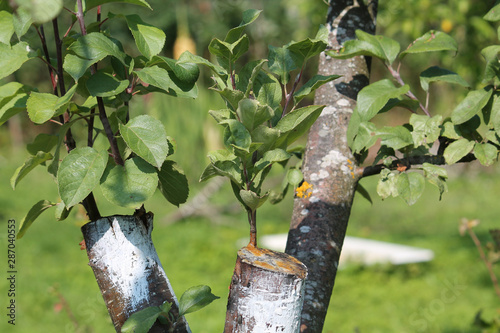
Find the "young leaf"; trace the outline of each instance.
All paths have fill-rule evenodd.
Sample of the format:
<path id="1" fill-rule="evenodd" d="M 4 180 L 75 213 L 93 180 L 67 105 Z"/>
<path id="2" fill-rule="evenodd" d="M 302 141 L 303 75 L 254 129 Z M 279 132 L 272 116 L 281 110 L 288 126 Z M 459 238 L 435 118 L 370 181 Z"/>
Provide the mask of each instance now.
<path id="1" fill-rule="evenodd" d="M 42 133 L 36 137 L 32 143 L 27 144 L 27 151 L 32 155 L 37 155 L 38 152 L 45 152 L 47 153 L 51 151 L 53 147 L 57 144 L 59 138 L 55 135 L 53 135 Z"/>
<path id="2" fill-rule="evenodd" d="M 461 77 L 456 73 L 436 66 L 432 66 L 423 71 L 420 75 L 420 80 L 421 86 L 423 90 L 428 91 L 430 83 L 439 81 L 451 83 L 458 84 L 464 87 L 468 88 L 469 84 Z"/>
<path id="3" fill-rule="evenodd" d="M 481 54 L 484 58 L 486 62 L 485 69 L 482 82 L 483 84 L 488 83 L 493 80 L 493 84 L 497 85 L 499 81 L 500 67 L 498 56 L 500 52 L 500 45 L 491 45 L 481 50 Z"/>
<path id="4" fill-rule="evenodd" d="M 277 148 L 278 149 L 271 150 L 266 152 L 260 160 L 255 163 L 256 172 L 263 170 L 265 168 L 270 165 L 274 163 L 285 161 L 289 159 L 292 155 L 285 151 L 285 150 Z"/>
<path id="5" fill-rule="evenodd" d="M 455 163 L 468 154 L 473 148 L 475 143 L 474 141 L 470 141 L 464 138 L 458 140 L 451 143 L 445 150 L 443 154 L 445 159 L 446 163 L 450 165 Z"/>
<path id="6" fill-rule="evenodd" d="M 249 153 L 249 149 L 252 142 L 250 134 L 243 124 L 236 120 L 232 119 L 228 119 L 220 123 L 223 124 L 227 124 L 224 134 L 224 142 L 227 147 L 232 147 L 236 156 L 241 151 Z"/>
<path id="7" fill-rule="evenodd" d="M 280 131 L 281 135 L 276 145 L 278 147 L 282 144 L 286 142 L 288 146 L 305 133 L 316 120 L 319 116 L 324 107 L 324 106 L 311 105 L 309 106 L 297 109 L 285 115 L 278 123 L 275 127 L 275 129 Z"/>
<path id="8" fill-rule="evenodd" d="M 0 80 L 18 70 L 26 61 L 30 59 L 29 54 L 29 45 L 25 42 L 20 42 L 11 47 L 11 46 L 1 43 L 0 44 L 0 54 L 2 55 L 0 58 Z"/>
<path id="9" fill-rule="evenodd" d="M 411 133 L 415 147 L 417 147 L 423 144 L 431 144 L 437 140 L 441 132 L 441 127 L 442 115 L 437 115 L 431 118 L 426 115 L 422 115 L 412 114 L 410 118 L 410 125 L 412 125 L 413 129 Z"/>
<path id="10" fill-rule="evenodd" d="M 402 126 L 396 126 L 394 127 L 385 127 L 381 129 L 376 131 L 376 135 L 381 139 L 381 144 L 394 149 L 395 150 L 401 149 L 405 147 L 409 146 L 413 144 L 413 140 L 411 132 L 406 128 Z"/>
<path id="11" fill-rule="evenodd" d="M 90 77 L 86 82 L 86 86 L 91 96 L 104 97 L 111 97 L 117 95 L 122 92 L 127 88 L 129 84 L 129 80 L 119 80 L 111 74 L 100 70 Z"/>
<path id="12" fill-rule="evenodd" d="M 381 173 L 380 172 L 380 177 L 377 186 L 377 192 L 382 199 L 385 199 L 390 196 L 397 196 L 396 178 L 396 174 L 387 169 L 383 169 Z"/>
<path id="13" fill-rule="evenodd" d="M 66 219 L 71 211 L 73 207 L 69 208 L 69 209 L 65 206 L 63 202 L 58 202 L 56 206 L 55 217 L 57 221 L 62 221 Z"/>
<path id="14" fill-rule="evenodd" d="M 164 126 L 160 121 L 148 115 L 141 115 L 132 119 L 125 125 L 120 124 L 120 132 L 122 137 L 130 149 L 139 156 L 152 165 L 160 169 L 168 154 L 168 141 Z"/>
<path id="15" fill-rule="evenodd" d="M 112 56 L 118 59 L 122 64 L 126 65 L 125 58 L 126 57 L 125 53 L 120 50 L 119 46 L 115 44 L 112 40 L 102 33 L 97 32 L 93 32 L 80 37 L 74 43 L 69 46 L 69 50 L 73 51 L 78 56 L 81 58 L 91 60 L 95 63 L 103 59 L 107 56 Z"/>
<path id="16" fill-rule="evenodd" d="M 408 205 L 413 205 L 418 199 L 422 194 L 425 188 L 425 180 L 423 176 L 419 173 L 415 172 L 409 172 L 407 173 L 402 173 L 398 175 L 396 183 L 398 195 L 404 199 Z"/>
<path id="17" fill-rule="evenodd" d="M 331 51 L 325 52 L 333 58 L 345 59 L 360 55 L 376 57 L 389 63 L 392 64 L 396 58 L 400 50 L 400 45 L 394 40 L 384 36 L 378 35 L 376 36 L 365 32 L 361 30 L 356 30 L 356 35 L 357 39 L 346 41 L 340 52 Z"/>
<path id="18" fill-rule="evenodd" d="M 351 149 L 356 153 L 360 153 L 362 151 L 371 147 L 375 144 L 377 140 L 377 136 L 373 135 L 377 130 L 375 125 L 371 122 L 360 122 L 357 133 L 351 145 Z"/>
<path id="19" fill-rule="evenodd" d="M 490 9 L 486 15 L 484 15 L 483 19 L 488 21 L 495 22 L 500 20 L 500 3 L 498 2 L 496 2 L 494 6 Z"/>
<path id="20" fill-rule="evenodd" d="M 446 169 L 438 166 L 427 163 L 423 163 L 423 168 L 425 176 L 431 184 L 435 185 L 439 189 L 440 193 L 440 201 L 443 193 L 447 192 L 447 186 L 445 181 L 448 178 Z"/>
<path id="21" fill-rule="evenodd" d="M 295 104 L 299 103 L 302 99 L 323 85 L 342 76 L 339 75 L 331 75 L 327 76 L 319 75 L 315 75 L 298 90 L 294 94 L 294 102 Z"/>
<path id="22" fill-rule="evenodd" d="M 148 307 L 134 313 L 126 320 L 121 329 L 121 332 L 126 333 L 148 333 L 155 322 L 162 312 L 159 306 L 151 306 L 153 307 Z"/>
<path id="23" fill-rule="evenodd" d="M 94 189 L 98 185 L 106 167 L 108 156 L 106 151 L 97 152 L 93 147 L 74 148 L 63 160 L 58 170 L 57 179 L 59 194 L 66 207 L 71 207 L 77 204 L 87 197 Z"/>
<path id="24" fill-rule="evenodd" d="M 475 143 L 474 148 L 474 156 L 479 160 L 481 164 L 485 166 L 489 166 L 493 164 L 497 158 L 498 154 L 498 149 L 493 145 L 489 143 Z"/>
<path id="25" fill-rule="evenodd" d="M 178 167 L 176 163 L 172 161 L 166 160 L 163 164 L 160 171 L 158 171 L 159 184 L 159 188 L 164 197 L 171 203 L 176 206 L 186 202 L 188 197 L 189 192 L 188 181 L 182 170 Z"/>
<path id="26" fill-rule="evenodd" d="M 261 105 L 257 100 L 249 99 L 243 99 L 238 103 L 238 107 L 236 110 L 236 114 L 238 115 L 239 119 L 247 129 L 249 131 L 251 131 L 258 126 L 262 124 L 273 117 L 273 113 L 272 109 L 266 105 Z"/>
<path id="27" fill-rule="evenodd" d="M 91 59 L 84 59 L 72 54 L 67 54 L 64 59 L 63 68 L 76 82 L 85 74 L 87 70 L 92 64 L 96 62 L 95 60 Z"/>
<path id="28" fill-rule="evenodd" d="M 41 151 L 38 151 L 34 156 L 30 156 L 21 166 L 17 168 L 10 180 L 13 190 L 22 178 L 23 178 L 31 171 L 37 166 L 43 163 L 48 160 L 50 160 L 53 158 L 52 154 Z"/>
<path id="29" fill-rule="evenodd" d="M 143 55 L 149 59 L 154 56 L 160 53 L 163 48 L 165 41 L 166 35 L 162 30 L 143 21 L 140 16 L 134 14 L 132 15 L 126 15 L 125 17 L 129 28 L 135 40 L 137 46 L 142 55 Z"/>
<path id="30" fill-rule="evenodd" d="M 56 205 L 57 204 L 46 200 L 42 200 L 38 202 L 29 210 L 27 214 L 20 222 L 19 230 L 17 234 L 16 238 L 19 239 L 23 237 L 27 230 L 38 217 L 42 213 L 47 209 Z"/>
<path id="31" fill-rule="evenodd" d="M 418 38 L 404 51 L 400 53 L 400 58 L 402 58 L 407 54 L 422 53 L 426 52 L 449 51 L 457 51 L 457 42 L 451 37 L 445 33 L 440 31 L 431 30 L 422 36 Z"/>
<path id="32" fill-rule="evenodd" d="M 325 26 L 321 26 L 315 38 L 314 39 L 308 38 L 304 40 L 297 42 L 293 42 L 289 43 L 286 47 L 290 50 L 293 59 L 295 63 L 298 68 L 302 67 L 305 62 L 309 59 L 315 56 L 324 51 L 328 43 L 328 34 L 327 30 Z"/>
<path id="33" fill-rule="evenodd" d="M 481 110 L 488 102 L 493 93 L 493 90 L 491 86 L 487 86 L 482 89 L 470 91 L 467 95 L 455 108 L 452 112 L 451 119 L 454 125 L 458 125 L 466 122 L 480 112 Z"/>
<path id="34" fill-rule="evenodd" d="M 13 34 L 14 34 L 13 15 L 6 11 L 0 11 L 0 43 L 7 44 L 5 45 L 10 45 L 10 41 Z"/>
<path id="35" fill-rule="evenodd" d="M 76 91 L 77 85 L 75 85 L 70 89 L 68 90 L 64 96 L 60 97 L 48 93 L 44 93 L 32 92 L 27 100 L 26 105 L 29 117 L 33 122 L 38 124 L 42 124 L 49 120 L 53 117 L 64 112 L 64 110 Z"/>
<path id="36" fill-rule="evenodd" d="M 268 199 L 268 195 L 267 194 L 261 197 L 256 194 L 255 192 L 248 190 L 240 190 L 239 194 L 241 199 L 243 202 L 246 209 L 251 209 L 249 210 L 254 211 L 262 205 Z"/>
<path id="37" fill-rule="evenodd" d="M 244 11 L 242 16 L 242 21 L 239 26 L 231 29 L 227 34 L 224 40 L 224 41 L 228 43 L 232 43 L 239 39 L 240 38 L 242 33 L 243 33 L 244 28 L 257 19 L 261 12 L 261 10 L 250 9 L 245 11 Z"/>
<path id="38" fill-rule="evenodd" d="M 197 92 L 196 85 L 189 90 L 185 91 L 174 82 L 170 76 L 168 71 L 156 65 L 155 66 L 147 67 L 139 71 L 133 71 L 143 82 L 163 90 L 164 92 L 175 96 L 191 98 L 195 98 L 197 96 Z"/>
<path id="39" fill-rule="evenodd" d="M 269 70 L 278 76 L 282 84 L 286 85 L 289 81 L 290 77 L 290 72 L 298 68 L 292 56 L 290 50 L 286 46 L 279 48 L 274 47 L 270 45 L 269 48 Z"/>
<path id="40" fill-rule="evenodd" d="M 220 297 L 213 295 L 209 286 L 201 285 L 190 288 L 184 292 L 179 301 L 179 317 L 183 316 L 186 314 L 194 312 L 199 310 L 208 305 Z"/>
<path id="41" fill-rule="evenodd" d="M 122 207 L 138 209 L 141 205 L 153 195 L 158 185 L 158 176 L 154 167 L 139 157 L 135 157 L 125 161 L 125 166 L 116 165 L 107 167 L 101 179 L 101 189 L 105 198 L 112 203 Z"/>
<path id="42" fill-rule="evenodd" d="M 387 104 L 390 99 L 397 98 L 405 94 L 410 90 L 408 84 L 398 88 L 397 89 L 391 81 L 387 79 L 383 79 L 367 86 L 360 91 L 357 98 L 357 108 L 361 121 L 369 121 Z"/>

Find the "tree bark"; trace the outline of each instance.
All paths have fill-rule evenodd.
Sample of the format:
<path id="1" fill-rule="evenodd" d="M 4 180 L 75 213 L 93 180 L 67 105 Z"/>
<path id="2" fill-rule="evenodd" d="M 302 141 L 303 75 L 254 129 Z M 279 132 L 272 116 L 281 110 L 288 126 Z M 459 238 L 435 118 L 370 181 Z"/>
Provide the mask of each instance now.
<path id="1" fill-rule="evenodd" d="M 133 313 L 147 307 L 160 305 L 167 301 L 172 303 L 172 313 L 175 317 L 178 313 L 178 302 L 153 245 L 151 237 L 153 226 L 153 213 L 149 213 L 142 215 L 105 217 L 93 222 L 83 225 L 82 230 L 89 260 L 89 264 L 92 268 L 116 331 L 120 332 L 123 324 Z M 175 332 L 182 333 L 190 332 L 189 327 L 183 316 L 176 326 Z M 168 328 L 157 321 L 150 332 L 167 332 Z"/>
<path id="2" fill-rule="evenodd" d="M 250 245 L 239 250 L 235 269 L 230 288 L 224 333 L 272 333 L 276 332 L 291 333 L 299 332 L 300 319 L 303 297 L 303 286 L 307 273 L 306 267 L 293 257 L 280 252 L 257 248 Z"/>
<path id="3" fill-rule="evenodd" d="M 337 74 L 343 77 L 321 87 L 315 94 L 315 104 L 327 106 L 309 132 L 303 166 L 304 180 L 313 185 L 312 195 L 308 198 L 295 198 L 292 218 L 285 252 L 295 257 L 306 265 L 308 269 L 301 323 L 301 332 L 321 332 L 330 300 L 357 182 L 356 163 L 347 144 L 346 132 L 351 115 L 356 104 L 357 93 L 369 83 L 369 62 L 363 56 L 345 60 L 332 59 L 323 53 L 320 57 L 319 74 L 326 75 Z M 359 29 L 374 34 L 377 1 L 371 1 L 366 5 L 362 1 L 330 0 L 327 21 L 330 49 L 339 50 L 344 42 L 355 37 L 355 30 Z"/>

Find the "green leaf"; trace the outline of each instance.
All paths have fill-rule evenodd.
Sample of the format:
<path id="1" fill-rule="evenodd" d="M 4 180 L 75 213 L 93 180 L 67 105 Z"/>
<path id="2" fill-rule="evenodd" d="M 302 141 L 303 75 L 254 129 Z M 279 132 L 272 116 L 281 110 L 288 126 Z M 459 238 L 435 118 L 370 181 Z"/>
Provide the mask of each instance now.
<path id="1" fill-rule="evenodd" d="M 11 47 L 11 46 L 1 43 L 0 44 L 0 54 L 2 55 L 0 58 L 0 79 L 2 79 L 18 70 L 26 61 L 30 59 L 29 54 L 29 45 L 25 42 L 20 42 Z"/>
<path id="2" fill-rule="evenodd" d="M 390 99 L 398 98 L 402 95 L 406 94 L 409 90 L 408 84 L 398 88 L 397 89 L 391 81 L 387 79 L 383 79 L 367 86 L 360 91 L 357 98 L 357 108 L 361 121 L 369 121 L 387 104 Z"/>
<path id="3" fill-rule="evenodd" d="M 245 91 L 244 97 L 248 99 L 252 91 L 255 96 L 257 94 L 253 91 L 255 83 L 259 81 L 259 78 L 263 75 L 262 68 L 268 61 L 265 59 L 261 59 L 263 60 L 258 60 L 250 62 L 242 68 L 238 76 L 237 89 L 242 90 L 240 91 Z"/>
<path id="4" fill-rule="evenodd" d="M 86 0 L 86 10 L 88 11 L 93 8 L 98 6 L 101 5 L 113 2 L 120 3 L 125 3 L 137 5 L 148 8 L 152 10 L 151 6 L 149 5 L 147 1 L 143 0 Z"/>
<path id="5" fill-rule="evenodd" d="M 464 138 L 458 140 L 451 143 L 445 150 L 443 154 L 445 159 L 446 163 L 450 165 L 455 163 L 465 156 L 470 153 L 474 146 L 475 145 L 475 141 L 470 141 Z"/>
<path id="6" fill-rule="evenodd" d="M 0 43 L 3 43 L 10 46 L 10 41 L 13 34 L 14 34 L 13 15 L 6 11 L 0 11 Z"/>
<path id="7" fill-rule="evenodd" d="M 227 124 L 224 134 L 224 142 L 227 147 L 234 149 L 234 153 L 237 155 L 241 151 L 249 153 L 249 149 L 252 142 L 250 134 L 243 124 L 236 120 L 232 119 L 227 119 L 229 120 L 222 121 L 221 124 Z"/>
<path id="8" fill-rule="evenodd" d="M 315 75 L 298 90 L 294 94 L 294 102 L 295 104 L 299 103 L 302 99 L 320 87 L 325 84 L 342 76 L 339 75 L 331 75 L 327 76 L 319 75 Z"/>
<path id="9" fill-rule="evenodd" d="M 59 194 L 66 207 L 71 207 L 77 204 L 87 197 L 94 189 L 98 185 L 106 167 L 108 156 L 106 151 L 97 152 L 93 147 L 74 148 L 63 160 L 58 170 L 57 179 Z"/>
<path id="10" fill-rule="evenodd" d="M 160 169 L 168 154 L 168 141 L 164 126 L 159 120 L 147 115 L 140 115 L 130 120 L 126 125 L 120 124 L 120 132 L 122 137 L 130 149 L 139 156 L 152 165 Z"/>
<path id="11" fill-rule="evenodd" d="M 105 198 L 112 203 L 122 207 L 137 209 L 153 195 L 158 185 L 158 176 L 154 167 L 139 157 L 135 157 L 125 161 L 125 166 L 113 165 L 107 167 L 101 179 L 101 189 Z"/>
<path id="12" fill-rule="evenodd" d="M 500 3 L 497 1 L 493 7 L 493 8 L 490 9 L 486 15 L 484 15 L 483 19 L 488 21 L 495 22 L 500 20 Z"/>
<path id="13" fill-rule="evenodd" d="M 172 161 L 166 160 L 163 164 L 160 171 L 158 171 L 159 184 L 159 188 L 164 197 L 171 203 L 176 206 L 186 202 L 188 197 L 189 191 L 188 182 L 187 178 L 182 170 L 178 167 L 176 163 Z"/>
<path id="14" fill-rule="evenodd" d="M 324 107 L 324 106 L 311 105 L 309 106 L 297 109 L 285 115 L 278 123 L 275 127 L 275 129 L 280 131 L 281 135 L 277 144 L 278 147 L 283 143 L 289 145 L 300 137 L 309 130 L 309 129 L 319 116 Z"/>
<path id="15" fill-rule="evenodd" d="M 44 93 L 32 92 L 27 100 L 26 105 L 29 117 L 34 123 L 40 124 L 44 123 L 49 120 L 60 112 L 62 114 L 67 105 L 70 101 L 74 94 L 76 90 L 76 84 L 71 89 L 67 91 L 65 95 L 61 97 L 58 97 L 52 94 Z"/>
<path id="16" fill-rule="evenodd" d="M 119 46 L 116 44 L 108 37 L 102 33 L 97 32 L 93 32 L 80 37 L 74 43 L 69 46 L 69 50 L 73 51 L 78 56 L 81 58 L 93 61 L 93 63 L 97 62 L 103 59 L 107 56 L 112 56 L 118 59 L 122 64 L 126 65 L 125 58 L 126 54 L 120 50 Z"/>
<path id="17" fill-rule="evenodd" d="M 360 122 L 357 133 L 351 145 L 351 149 L 356 153 L 360 153 L 362 151 L 371 147 L 375 144 L 377 140 L 377 136 L 373 135 L 377 130 L 375 124 L 368 122 Z"/>
<path id="18" fill-rule="evenodd" d="M 57 144 L 59 138 L 55 135 L 53 135 L 42 133 L 38 135 L 37 136 L 32 143 L 27 144 L 27 151 L 32 155 L 37 155 L 38 152 L 45 152 L 47 153 L 51 151 L 53 147 Z"/>
<path id="19" fill-rule="evenodd" d="M 356 189 L 357 192 L 363 197 L 367 200 L 373 205 L 373 202 L 368 191 L 360 184 L 358 182 Z"/>
<path id="20" fill-rule="evenodd" d="M 63 202 L 58 202 L 56 206 L 55 217 L 57 221 L 62 221 L 66 219 L 71 211 L 73 207 L 69 208 L 69 209 L 65 206 Z"/>
<path id="21" fill-rule="evenodd" d="M 101 70 L 90 77 L 86 82 L 86 86 L 91 96 L 104 97 L 111 97 L 117 95 L 122 92 L 127 88 L 129 84 L 129 80 L 119 80 L 114 76 L 110 73 L 105 72 Z"/>
<path id="22" fill-rule="evenodd" d="M 481 54 L 484 58 L 486 62 L 485 69 L 482 82 L 483 84 L 488 83 L 491 81 L 496 85 L 499 83 L 500 70 L 499 57 L 500 49 L 500 45 L 491 45 L 481 50 Z"/>
<path id="23" fill-rule="evenodd" d="M 381 144 L 394 149 L 397 150 L 407 147 L 413 144 L 413 138 L 411 132 L 406 128 L 402 126 L 388 127 L 388 126 L 383 128 L 376 131 L 376 135 L 381 139 Z"/>
<path id="24" fill-rule="evenodd" d="M 185 291 L 179 300 L 179 317 L 183 316 L 186 314 L 194 312 L 199 310 L 208 305 L 219 297 L 212 294 L 210 287 L 203 285 L 192 287 Z"/>
<path id="25" fill-rule="evenodd" d="M 493 164 L 497 158 L 498 154 L 498 149 L 493 145 L 489 143 L 475 143 L 474 148 L 474 156 L 479 160 L 481 164 L 485 166 L 489 166 Z"/>
<path id="26" fill-rule="evenodd" d="M 263 144 L 258 148 L 258 152 L 263 153 L 273 148 L 278 139 L 280 135 L 280 131 L 274 128 L 270 128 L 265 125 L 260 125 L 254 129 L 251 133 L 251 138 L 252 142 L 257 143 Z"/>
<path id="27" fill-rule="evenodd" d="M 249 45 L 249 41 L 248 36 L 244 35 L 236 41 L 231 43 L 224 42 L 216 38 L 212 40 L 209 45 L 209 49 L 210 53 L 216 56 L 219 61 L 223 66 L 227 67 L 229 63 L 233 63 L 245 53 L 248 51 Z"/>
<path id="28" fill-rule="evenodd" d="M 10 82 L 0 87 L 0 125 L 1 125 L 18 113 L 26 109 L 26 104 L 28 97 L 23 90 L 23 85 L 17 82 Z"/>
<path id="29" fill-rule="evenodd" d="M 393 196 L 397 196 L 396 178 L 396 174 L 387 169 L 383 169 L 380 174 L 380 177 L 377 186 L 377 192 L 382 199 L 385 199 L 392 195 Z"/>
<path id="30" fill-rule="evenodd" d="M 456 52 L 458 48 L 457 43 L 454 39 L 445 33 L 440 31 L 431 30 L 425 34 L 421 37 L 417 38 L 407 49 L 400 54 L 400 58 L 402 58 L 407 54 L 422 53 L 426 52 L 449 51 L 454 51 Z"/>
<path id="31" fill-rule="evenodd" d="M 240 101 L 245 98 L 244 94 L 243 92 L 239 90 L 235 90 L 227 88 L 225 88 L 222 90 L 215 89 L 213 90 L 220 94 L 223 98 L 229 105 L 232 109 L 232 110 L 236 110 L 238 107 Z"/>
<path id="32" fill-rule="evenodd" d="M 29 29 L 32 23 L 31 15 L 30 14 L 26 7 L 21 7 L 19 8 L 18 8 L 13 16 L 13 24 L 15 32 L 18 38 L 19 39 L 26 34 L 26 33 Z"/>
<path id="33" fill-rule="evenodd" d="M 164 32 L 160 29 L 143 21 L 139 15 L 134 14 L 132 15 L 126 15 L 125 17 L 129 28 L 135 40 L 137 47 L 141 53 L 143 55 L 149 59 L 154 56 L 160 53 L 163 48 L 165 41 L 166 36 Z"/>
<path id="34" fill-rule="evenodd" d="M 424 173 L 429 182 L 437 187 L 440 192 L 440 201 L 443 193 L 447 192 L 446 180 L 448 177 L 446 169 L 438 166 L 427 163 L 425 163 L 421 166 L 423 166 Z"/>
<path id="35" fill-rule="evenodd" d="M 254 192 L 249 190 L 240 190 L 239 195 L 240 193 L 240 197 L 244 204 L 245 208 L 254 211 L 262 205 L 268 199 L 268 195 L 267 194 L 261 197 Z"/>
<path id="36" fill-rule="evenodd" d="M 67 123 L 60 127 L 58 134 L 59 137 L 58 140 L 54 154 L 54 157 L 52 163 L 48 166 L 47 171 L 55 177 L 57 177 L 57 174 L 59 166 L 59 160 L 60 150 L 63 143 L 67 130 L 79 119 L 75 119 Z"/>
<path id="37" fill-rule="evenodd" d="M 258 172 L 271 165 L 274 163 L 289 160 L 292 155 L 282 149 L 278 148 L 277 149 L 271 150 L 264 153 L 263 157 L 255 163 L 255 167 L 257 173 Z"/>
<path id="38" fill-rule="evenodd" d="M 207 60 L 199 56 L 191 54 L 190 52 L 186 51 L 179 57 L 177 64 L 181 65 L 187 63 L 192 63 L 206 66 L 210 69 L 216 74 L 220 76 L 222 76 L 227 75 L 227 74 L 226 70 L 222 67 L 216 64 L 214 64 Z"/>
<path id="39" fill-rule="evenodd" d="M 238 107 L 235 113 L 238 115 L 239 119 L 247 129 L 249 131 L 251 131 L 268 120 L 273 116 L 273 110 L 269 106 L 265 105 L 261 105 L 257 100 L 249 99 L 243 99 L 238 103 Z"/>
<path id="40" fill-rule="evenodd" d="M 154 66 L 144 68 L 139 71 L 133 71 L 143 82 L 156 87 L 171 95 L 182 97 L 186 97 L 195 98 L 197 94 L 196 86 L 189 90 L 185 91 L 174 82 L 168 71 L 156 65 Z"/>
<path id="41" fill-rule="evenodd" d="M 22 178 L 23 178 L 31 171 L 37 166 L 53 158 L 52 154 L 41 151 L 38 151 L 34 156 L 30 156 L 21 166 L 17 168 L 10 180 L 13 190 Z"/>
<path id="42" fill-rule="evenodd" d="M 298 68 L 293 58 L 289 49 L 285 46 L 278 48 L 269 45 L 269 70 L 278 76 L 282 84 L 286 85 L 289 81 L 290 77 L 290 72 Z"/>
<path id="43" fill-rule="evenodd" d="M 33 23 L 42 24 L 50 21 L 57 17 L 61 11 L 63 7 L 63 0 L 34 0 L 30 1 L 18 1 L 21 8 L 29 12 L 32 19 Z"/>
<path id="44" fill-rule="evenodd" d="M 85 73 L 90 66 L 96 62 L 95 60 L 84 59 L 72 54 L 67 54 L 64 59 L 63 68 L 75 81 L 75 82 L 79 80 Z"/>
<path id="45" fill-rule="evenodd" d="M 423 144 L 428 144 L 430 145 L 437 140 L 441 132 L 441 126 L 442 116 L 438 115 L 431 117 L 423 115 L 412 114 L 410 118 L 410 125 L 412 125 L 413 129 L 411 133 L 415 147 L 417 147 Z"/>
<path id="46" fill-rule="evenodd" d="M 239 39 L 241 36 L 243 32 L 244 28 L 257 19 L 260 14 L 263 11 L 253 9 L 249 9 L 244 11 L 242 17 L 242 21 L 239 26 L 231 29 L 227 34 L 224 40 L 224 41 L 228 43 L 232 43 Z"/>
<path id="47" fill-rule="evenodd" d="M 482 89 L 470 91 L 467 95 L 456 107 L 452 112 L 451 117 L 452 122 L 456 125 L 464 123 L 480 112 L 483 107 L 487 104 L 493 92 L 490 85 Z"/>
<path id="48" fill-rule="evenodd" d="M 461 77 L 456 73 L 436 66 L 432 66 L 423 71 L 420 75 L 420 82 L 423 90 L 428 91 L 430 83 L 439 81 L 462 85 L 464 87 L 469 87 L 469 84 Z"/>
<path id="49" fill-rule="evenodd" d="M 289 184 L 295 187 L 299 186 L 300 184 L 303 180 L 303 176 L 302 172 L 298 169 L 290 169 L 287 174 L 287 180 Z"/>
<path id="50" fill-rule="evenodd" d="M 378 35 L 376 36 L 365 32 L 361 30 L 356 30 L 356 35 L 357 39 L 346 41 L 342 49 L 338 52 L 332 51 L 325 52 L 333 58 L 344 59 L 351 58 L 355 56 L 360 56 L 360 55 L 376 57 L 389 63 L 392 64 L 396 58 L 400 50 L 400 45 L 394 40 L 384 36 Z"/>
<path id="51" fill-rule="evenodd" d="M 413 205 L 419 198 L 422 194 L 425 188 L 425 180 L 423 176 L 419 173 L 416 172 L 400 173 L 397 178 L 396 184 L 398 195 L 403 198 L 408 205 Z"/>
<path id="52" fill-rule="evenodd" d="M 314 39 L 308 38 L 304 40 L 297 42 L 293 42 L 289 43 L 286 47 L 290 50 L 293 59 L 295 63 L 298 68 L 302 67 L 304 63 L 309 59 L 319 54 L 327 48 L 328 42 L 328 35 L 327 28 L 322 25 Z"/>
<path id="53" fill-rule="evenodd" d="M 56 204 L 46 200 L 41 200 L 34 205 L 28 212 L 27 214 L 20 222 L 19 230 L 17 234 L 16 238 L 19 239 L 23 237 L 27 230 L 38 217 L 42 213 L 47 209 L 56 205 Z"/>
<path id="54" fill-rule="evenodd" d="M 199 76 L 200 72 L 198 66 L 194 63 L 177 60 L 162 56 L 154 56 L 148 64 L 148 66 L 156 65 L 160 66 L 168 71 L 171 78 L 179 87 L 189 91 L 196 82 Z"/>
<path id="55" fill-rule="evenodd" d="M 148 333 L 162 312 L 159 306 L 151 306 L 153 307 L 148 307 L 134 313 L 126 320 L 121 329 L 121 332 L 126 333 Z"/>

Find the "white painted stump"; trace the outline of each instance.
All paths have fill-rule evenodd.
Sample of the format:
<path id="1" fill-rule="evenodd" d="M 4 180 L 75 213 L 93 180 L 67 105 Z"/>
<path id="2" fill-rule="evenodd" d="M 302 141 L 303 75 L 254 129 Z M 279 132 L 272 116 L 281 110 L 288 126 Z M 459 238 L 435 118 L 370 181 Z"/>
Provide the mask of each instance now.
<path id="1" fill-rule="evenodd" d="M 230 289 L 224 333 L 269 333 L 273 332 L 292 333 L 299 332 L 300 324 L 300 316 L 303 299 L 303 287 L 307 273 L 306 267 L 298 260 L 286 254 L 269 250 L 256 248 L 250 245 L 239 250 Z"/>
<path id="2" fill-rule="evenodd" d="M 178 302 L 159 259 L 151 239 L 151 234 L 153 227 L 153 213 L 148 213 L 140 217 L 136 216 L 117 216 L 105 217 L 93 222 L 84 225 L 82 229 L 89 259 L 89 264 L 92 268 L 115 328 L 119 333 L 123 324 L 130 315 L 137 311 L 150 306 L 159 306 L 165 301 L 173 303 L 172 310 L 173 315 L 178 314 Z M 175 332 L 190 332 L 189 327 L 183 317 L 178 322 Z M 165 328 L 158 321 L 149 332 L 166 332 Z"/>

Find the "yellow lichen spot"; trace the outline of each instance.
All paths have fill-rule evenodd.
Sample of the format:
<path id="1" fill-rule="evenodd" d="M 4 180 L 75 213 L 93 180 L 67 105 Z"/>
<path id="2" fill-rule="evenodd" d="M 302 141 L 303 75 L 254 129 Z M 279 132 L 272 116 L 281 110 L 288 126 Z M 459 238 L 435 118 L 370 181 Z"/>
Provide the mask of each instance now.
<path id="1" fill-rule="evenodd" d="M 354 180 L 355 176 L 354 172 L 352 172 L 350 173 Z"/>
<path id="2" fill-rule="evenodd" d="M 347 159 L 347 162 L 350 164 L 352 164 L 352 161 L 349 159 Z"/>
<path id="3" fill-rule="evenodd" d="M 304 181 L 301 186 L 296 189 L 296 193 L 297 197 L 302 198 L 308 198 L 311 196 L 312 192 L 313 191 L 309 191 L 314 187 L 312 185 L 305 181 Z"/>

